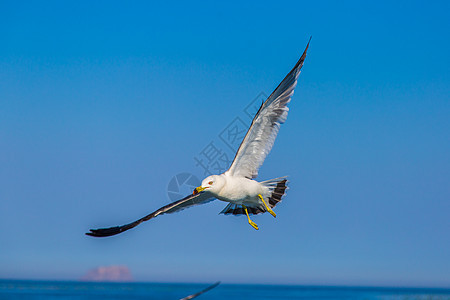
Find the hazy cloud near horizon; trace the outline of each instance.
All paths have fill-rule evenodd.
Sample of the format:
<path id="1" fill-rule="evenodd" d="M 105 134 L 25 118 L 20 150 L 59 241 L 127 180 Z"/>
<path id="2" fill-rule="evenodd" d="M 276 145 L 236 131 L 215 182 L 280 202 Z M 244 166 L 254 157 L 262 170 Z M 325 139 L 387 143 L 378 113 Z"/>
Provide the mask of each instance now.
<path id="1" fill-rule="evenodd" d="M 84 276 L 79 279 L 85 281 L 98 281 L 125 282 L 129 282 L 134 280 L 129 269 L 127 266 L 120 265 L 118 266 L 102 266 L 89 270 Z"/>

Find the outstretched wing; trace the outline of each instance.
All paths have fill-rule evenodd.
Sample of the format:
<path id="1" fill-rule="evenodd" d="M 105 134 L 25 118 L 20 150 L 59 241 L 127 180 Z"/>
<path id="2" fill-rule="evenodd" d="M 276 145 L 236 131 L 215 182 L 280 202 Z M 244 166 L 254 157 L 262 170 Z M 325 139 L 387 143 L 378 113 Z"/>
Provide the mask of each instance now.
<path id="1" fill-rule="evenodd" d="M 212 289 L 216 287 L 220 284 L 220 281 L 217 282 L 213 284 L 214 285 L 209 286 L 203 290 L 194 294 L 188 296 L 181 299 L 179 300 L 189 300 L 197 297 L 204 293 L 205 293 Z"/>
<path id="2" fill-rule="evenodd" d="M 115 235 L 123 232 L 133 228 L 144 222 L 156 217 L 161 214 L 174 213 L 195 205 L 204 204 L 215 199 L 202 192 L 195 195 L 190 195 L 180 200 L 174 202 L 162 207 L 148 215 L 142 218 L 131 223 L 125 225 L 112 227 L 108 228 L 94 229 L 90 229 L 90 232 L 86 233 L 86 235 L 97 237 L 105 237 Z"/>
<path id="3" fill-rule="evenodd" d="M 285 122 L 289 109 L 287 106 L 290 101 L 292 96 L 309 46 L 309 41 L 303 54 L 294 67 L 268 98 L 261 106 L 253 120 L 251 125 L 238 150 L 229 170 L 225 172 L 230 175 L 251 178 L 257 178 L 259 168 L 270 151 L 273 145 L 281 124 Z"/>

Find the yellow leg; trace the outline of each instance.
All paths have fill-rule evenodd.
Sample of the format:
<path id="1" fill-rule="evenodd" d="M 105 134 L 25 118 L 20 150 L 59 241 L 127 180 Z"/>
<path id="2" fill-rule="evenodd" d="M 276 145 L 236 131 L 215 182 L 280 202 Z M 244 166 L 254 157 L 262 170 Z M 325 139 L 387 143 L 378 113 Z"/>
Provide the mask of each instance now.
<path id="1" fill-rule="evenodd" d="M 276 218 L 276 214 L 275 213 L 266 203 L 261 194 L 258 194 L 258 196 L 262 201 L 266 209 L 272 216 Z"/>
<path id="2" fill-rule="evenodd" d="M 259 230 L 258 225 L 251 220 L 248 213 L 247 207 L 244 205 L 242 205 L 247 216 L 249 224 L 254 228 L 254 229 Z"/>

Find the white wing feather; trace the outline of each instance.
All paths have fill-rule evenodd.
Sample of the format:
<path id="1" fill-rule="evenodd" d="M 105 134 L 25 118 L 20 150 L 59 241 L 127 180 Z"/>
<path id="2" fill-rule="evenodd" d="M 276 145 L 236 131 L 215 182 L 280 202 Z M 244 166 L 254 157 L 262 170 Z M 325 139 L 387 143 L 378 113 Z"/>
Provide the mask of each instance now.
<path id="1" fill-rule="evenodd" d="M 258 174 L 258 170 L 264 161 L 271 149 L 273 145 L 281 124 L 285 122 L 289 109 L 287 106 L 290 101 L 295 89 L 300 72 L 309 46 L 309 42 L 301 57 L 294 67 L 274 91 L 262 105 L 253 120 L 251 125 L 238 150 L 230 168 L 224 173 L 233 176 L 240 176 L 248 178 L 256 178 Z"/>

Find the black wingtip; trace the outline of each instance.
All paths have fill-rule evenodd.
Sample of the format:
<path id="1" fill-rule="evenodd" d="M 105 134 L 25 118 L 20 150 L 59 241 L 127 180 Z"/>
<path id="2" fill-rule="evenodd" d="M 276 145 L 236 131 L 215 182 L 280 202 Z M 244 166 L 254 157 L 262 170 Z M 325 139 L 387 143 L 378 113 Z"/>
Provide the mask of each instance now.
<path id="1" fill-rule="evenodd" d="M 120 226 L 116 226 L 118 227 L 105 228 L 101 229 L 90 229 L 90 232 L 85 233 L 85 235 L 96 237 L 106 237 L 118 234 L 122 232 L 123 231 Z"/>
<path id="2" fill-rule="evenodd" d="M 290 76 L 288 75 L 290 74 L 296 70 L 300 70 L 302 68 L 303 64 L 304 61 L 306 57 L 307 51 L 309 47 L 310 42 L 312 38 L 312 36 L 310 36 L 309 40 L 303 53 L 300 58 L 297 62 L 293 69 L 291 71 L 286 77 Z"/>
<path id="3" fill-rule="evenodd" d="M 312 36 L 312 34 L 309 39 L 306 47 L 303 54 L 305 55 L 309 47 L 310 41 L 311 43 Z"/>

